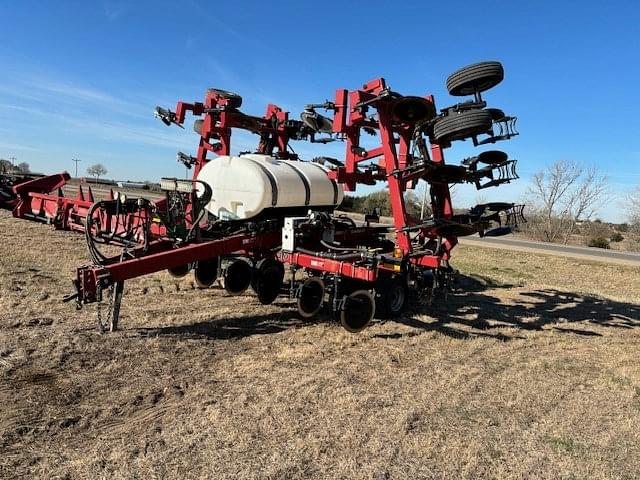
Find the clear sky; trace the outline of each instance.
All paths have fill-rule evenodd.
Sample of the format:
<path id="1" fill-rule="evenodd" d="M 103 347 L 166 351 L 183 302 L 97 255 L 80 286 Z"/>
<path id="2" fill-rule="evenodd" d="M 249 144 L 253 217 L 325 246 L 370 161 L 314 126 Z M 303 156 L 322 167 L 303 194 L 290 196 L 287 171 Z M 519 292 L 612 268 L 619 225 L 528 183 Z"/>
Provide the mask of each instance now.
<path id="1" fill-rule="evenodd" d="M 458 101 L 446 93 L 445 76 L 463 65 L 496 58 L 505 64 L 505 82 L 486 94 L 489 103 L 519 117 L 520 137 L 497 145 L 518 160 L 522 181 L 481 192 L 485 200 L 519 200 L 533 172 L 556 160 L 565 159 L 598 166 L 609 175 L 615 196 L 640 183 L 640 146 L 637 142 L 640 113 L 640 1 L 441 1 L 350 2 L 260 1 L 17 1 L 0 0 L 0 157 L 29 162 L 34 170 L 51 173 L 65 169 L 73 173 L 72 158 L 79 157 L 82 172 L 92 163 L 103 162 L 112 178 L 156 180 L 163 176 L 184 174 L 174 159 L 178 149 L 194 154 L 198 136 L 190 129 L 167 128 L 152 116 L 155 104 L 174 108 L 177 100 L 200 101 L 209 86 L 235 91 L 244 97 L 243 111 L 263 115 L 267 102 L 275 103 L 297 115 L 305 104 L 332 98 L 336 87 L 352 88 L 382 75 L 396 92 L 418 95 L 433 93 L 440 108 Z M 318 154 L 339 155 L 340 147 L 295 143 L 293 148 L 307 158 Z M 447 153 L 447 161 L 455 163 L 475 152 L 469 142 L 457 142 Z M 624 216 L 621 201 L 615 200 L 601 212 L 603 218 L 621 222 Z M 463 187 L 456 190 L 457 206 L 472 205 L 477 195 L 473 187 Z M 247 135 L 237 135 L 234 150 L 251 149 L 258 141 Z"/>

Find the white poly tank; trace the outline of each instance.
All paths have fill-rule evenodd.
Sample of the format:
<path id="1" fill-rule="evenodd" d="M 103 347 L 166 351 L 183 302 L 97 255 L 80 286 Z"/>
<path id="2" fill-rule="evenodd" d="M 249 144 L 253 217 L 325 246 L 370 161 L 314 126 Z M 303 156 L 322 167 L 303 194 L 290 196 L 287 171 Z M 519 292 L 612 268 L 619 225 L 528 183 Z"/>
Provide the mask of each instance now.
<path id="1" fill-rule="evenodd" d="M 249 219 L 258 215 L 266 209 L 293 209 L 334 208 L 341 203 L 344 195 L 342 186 L 327 176 L 327 169 L 319 164 L 311 162 L 284 160 L 276 159 L 267 155 L 255 154 L 245 154 L 240 156 L 219 156 L 208 162 L 199 173 L 197 179 L 208 184 L 212 190 L 212 198 L 206 209 L 214 215 L 222 219 Z"/>

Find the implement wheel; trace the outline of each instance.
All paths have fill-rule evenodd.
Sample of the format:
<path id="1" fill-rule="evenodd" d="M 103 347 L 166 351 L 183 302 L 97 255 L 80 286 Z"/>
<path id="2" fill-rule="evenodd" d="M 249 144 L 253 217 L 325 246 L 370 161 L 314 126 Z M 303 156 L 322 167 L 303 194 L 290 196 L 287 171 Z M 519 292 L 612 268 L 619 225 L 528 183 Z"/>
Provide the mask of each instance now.
<path id="1" fill-rule="evenodd" d="M 376 289 L 376 311 L 377 317 L 382 319 L 398 317 L 404 310 L 407 304 L 408 298 L 408 287 L 405 278 L 399 274 L 393 277 L 381 280 Z"/>
<path id="2" fill-rule="evenodd" d="M 481 109 L 479 110 L 470 110 L 457 113 L 452 113 L 447 116 L 443 117 L 436 122 L 433 129 L 434 133 L 434 138 L 439 142 L 451 142 L 457 140 L 461 140 L 485 133 L 491 132 L 492 122 L 491 114 L 485 110 Z"/>
<path id="3" fill-rule="evenodd" d="M 185 264 L 180 266 L 168 269 L 167 268 L 167 272 L 173 277 L 176 278 L 181 278 L 185 276 L 189 273 L 190 269 L 190 265 L 189 264 Z"/>
<path id="4" fill-rule="evenodd" d="M 252 268 L 246 261 L 238 259 L 232 262 L 226 269 L 223 277 L 225 290 L 232 295 L 240 295 L 248 288 L 252 277 Z"/>
<path id="5" fill-rule="evenodd" d="M 298 313 L 304 318 L 310 318 L 320 311 L 323 305 L 325 293 L 325 286 L 323 280 L 317 277 L 311 277 L 306 279 L 301 288 L 297 303 Z"/>
<path id="6" fill-rule="evenodd" d="M 259 300 L 263 305 L 267 305 L 273 303 L 280 293 L 282 288 L 284 273 L 284 268 L 283 264 L 273 259 L 268 258 L 260 261 L 256 267 L 255 276 L 253 284 Z"/>
<path id="7" fill-rule="evenodd" d="M 216 257 L 206 260 L 198 261 L 194 269 L 194 277 L 196 284 L 199 288 L 208 288 L 217 280 L 218 268 L 218 258 Z"/>
<path id="8" fill-rule="evenodd" d="M 447 89 L 452 96 L 461 96 L 472 95 L 477 92 L 483 92 L 499 84 L 504 79 L 504 70 L 502 64 L 496 61 L 487 61 L 470 65 L 462 68 L 456 71 L 449 76 L 446 83 Z"/>

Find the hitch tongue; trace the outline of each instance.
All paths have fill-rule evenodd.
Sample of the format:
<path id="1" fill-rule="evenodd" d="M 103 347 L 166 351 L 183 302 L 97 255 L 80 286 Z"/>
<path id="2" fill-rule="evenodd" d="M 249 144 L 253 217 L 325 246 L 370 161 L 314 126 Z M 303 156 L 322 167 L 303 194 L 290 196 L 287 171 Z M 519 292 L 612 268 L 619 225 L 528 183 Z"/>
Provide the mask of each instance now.
<path id="1" fill-rule="evenodd" d="M 80 288 L 80 284 L 78 279 L 74 279 L 72 282 L 75 288 L 76 292 L 66 295 L 62 298 L 62 303 L 67 303 L 75 299 L 76 306 L 76 310 L 82 310 L 82 305 Z"/>
<path id="2" fill-rule="evenodd" d="M 67 303 L 71 301 L 72 300 L 77 299 L 79 298 L 79 294 L 77 293 L 78 292 L 74 293 L 66 295 L 62 298 L 62 302 L 65 303 Z"/>

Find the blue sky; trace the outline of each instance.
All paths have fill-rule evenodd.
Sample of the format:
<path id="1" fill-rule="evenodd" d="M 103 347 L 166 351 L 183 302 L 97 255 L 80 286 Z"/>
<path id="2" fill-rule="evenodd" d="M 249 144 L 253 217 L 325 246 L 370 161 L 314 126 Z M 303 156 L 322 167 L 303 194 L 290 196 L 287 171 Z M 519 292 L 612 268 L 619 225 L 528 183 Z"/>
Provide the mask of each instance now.
<path id="1" fill-rule="evenodd" d="M 633 1 L 584 1 L 382 2 L 302 2 L 197 1 L 165 2 L 73 1 L 45 2 L 0 0 L 0 157 L 29 162 L 34 170 L 51 173 L 65 169 L 73 172 L 72 157 L 82 158 L 81 170 L 98 161 L 108 167 L 110 178 L 153 179 L 185 172 L 174 162 L 177 150 L 193 153 L 198 139 L 191 129 L 167 128 L 152 116 L 155 104 L 174 107 L 177 100 L 200 101 L 208 86 L 236 91 L 244 97 L 243 111 L 260 115 L 270 101 L 298 115 L 304 104 L 332 98 L 336 87 L 352 88 L 383 75 L 394 90 L 407 94 L 433 93 L 440 108 L 457 101 L 446 94 L 445 76 L 463 65 L 490 58 L 504 62 L 506 81 L 485 95 L 489 103 L 519 117 L 520 138 L 498 145 L 519 161 L 520 182 L 481 192 L 484 200 L 519 200 L 533 172 L 560 158 L 597 166 L 608 174 L 616 197 L 640 182 L 640 147 L 638 141 L 640 3 Z M 294 148 L 306 158 L 321 154 L 339 156 L 341 147 L 295 143 Z M 466 141 L 447 151 L 447 161 L 455 163 L 477 151 Z M 478 195 L 471 186 L 456 189 L 457 206 L 471 205 Z M 624 219 L 621 202 L 615 199 L 600 215 L 615 221 Z M 258 141 L 247 134 L 234 136 L 236 151 L 252 148 Z"/>

